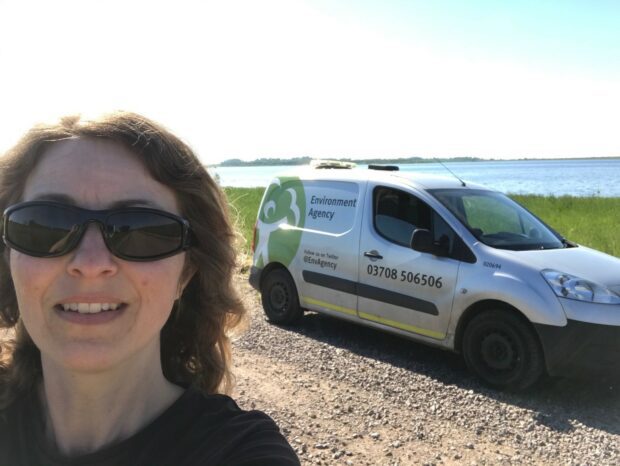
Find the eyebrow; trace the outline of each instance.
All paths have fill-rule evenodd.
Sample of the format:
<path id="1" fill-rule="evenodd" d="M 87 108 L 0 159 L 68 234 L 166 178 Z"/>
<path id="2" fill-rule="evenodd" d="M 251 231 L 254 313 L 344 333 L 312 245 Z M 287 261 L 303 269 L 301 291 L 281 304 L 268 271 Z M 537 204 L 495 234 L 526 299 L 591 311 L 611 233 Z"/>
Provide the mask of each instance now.
<path id="1" fill-rule="evenodd" d="M 127 207 L 144 206 L 164 210 L 160 205 L 152 201 L 145 199 L 137 198 L 131 199 L 124 199 L 113 202 L 105 209 L 95 209 L 98 210 L 117 209 Z M 78 204 L 74 198 L 66 194 L 54 193 L 45 193 L 35 196 L 32 200 L 41 200 L 52 201 L 74 206 L 78 206 Z"/>

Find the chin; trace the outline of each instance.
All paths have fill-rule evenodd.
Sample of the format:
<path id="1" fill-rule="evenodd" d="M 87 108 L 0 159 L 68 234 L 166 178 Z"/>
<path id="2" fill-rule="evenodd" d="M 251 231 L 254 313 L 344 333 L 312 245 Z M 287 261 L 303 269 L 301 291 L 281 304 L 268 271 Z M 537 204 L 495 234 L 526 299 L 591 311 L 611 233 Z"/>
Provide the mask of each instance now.
<path id="1" fill-rule="evenodd" d="M 111 370 L 122 365 L 123 360 L 126 359 L 118 350 L 111 345 L 89 344 L 80 343 L 66 346 L 60 351 L 48 358 L 56 368 L 66 370 L 71 372 L 90 373 L 99 373 Z M 46 358 L 42 352 L 42 360 Z"/>

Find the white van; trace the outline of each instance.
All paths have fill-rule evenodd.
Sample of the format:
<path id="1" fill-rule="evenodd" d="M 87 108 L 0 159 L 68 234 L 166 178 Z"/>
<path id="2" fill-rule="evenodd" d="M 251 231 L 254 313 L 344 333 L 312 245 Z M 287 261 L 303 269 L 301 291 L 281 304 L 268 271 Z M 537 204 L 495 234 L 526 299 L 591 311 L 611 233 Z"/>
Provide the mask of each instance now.
<path id="1" fill-rule="evenodd" d="M 614 375 L 620 372 L 620 259 L 567 241 L 537 217 L 501 193 L 456 179 L 401 173 L 391 166 L 374 169 L 313 169 L 305 168 L 275 178 L 265 191 L 255 228 L 254 255 L 249 282 L 261 292 L 263 306 L 269 320 L 277 324 L 292 324 L 301 318 L 304 310 L 311 310 L 401 335 L 418 341 L 462 353 L 469 369 L 493 387 L 517 390 L 531 386 L 544 374 L 570 376 L 580 374 Z"/>

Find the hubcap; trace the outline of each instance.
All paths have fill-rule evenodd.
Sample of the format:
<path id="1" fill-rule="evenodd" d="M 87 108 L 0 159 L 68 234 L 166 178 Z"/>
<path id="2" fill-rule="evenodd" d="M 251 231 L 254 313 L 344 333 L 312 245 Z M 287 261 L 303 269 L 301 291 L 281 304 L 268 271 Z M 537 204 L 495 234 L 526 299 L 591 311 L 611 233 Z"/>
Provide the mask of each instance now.
<path id="1" fill-rule="evenodd" d="M 270 293 L 270 301 L 274 310 L 275 310 L 281 313 L 285 311 L 286 309 L 288 298 L 286 291 L 282 285 L 276 284 L 271 288 Z"/>
<path id="2" fill-rule="evenodd" d="M 516 358 L 516 354 L 509 338 L 503 334 L 497 333 L 493 333 L 485 336 L 481 343 L 481 351 L 484 362 L 491 368 L 497 370 L 506 370 L 511 369 L 514 364 Z"/>

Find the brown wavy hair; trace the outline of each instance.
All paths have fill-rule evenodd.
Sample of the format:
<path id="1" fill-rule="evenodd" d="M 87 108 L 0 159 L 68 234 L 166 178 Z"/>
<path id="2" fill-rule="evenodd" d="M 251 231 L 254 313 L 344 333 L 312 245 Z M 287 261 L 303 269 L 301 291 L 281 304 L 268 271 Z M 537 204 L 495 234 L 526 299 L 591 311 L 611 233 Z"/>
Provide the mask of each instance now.
<path id="1" fill-rule="evenodd" d="M 173 190 L 181 209 L 181 215 L 190 221 L 192 232 L 192 245 L 187 253 L 183 279 L 192 276 L 161 332 L 161 358 L 164 375 L 169 381 L 182 385 L 194 385 L 206 393 L 229 392 L 232 384 L 229 332 L 243 321 L 245 311 L 232 283 L 236 264 L 235 233 L 228 216 L 228 206 L 225 197 L 192 150 L 182 141 L 160 125 L 138 114 L 127 112 L 116 112 L 96 119 L 86 120 L 78 116 L 64 117 L 54 124 L 35 125 L 0 161 L 0 211 L 21 200 L 26 180 L 41 156 L 52 143 L 70 138 L 104 138 L 124 145 L 140 159 L 154 179 Z M 42 378 L 40 353 L 22 324 L 8 262 L 8 248 L 0 243 L 4 260 L 0 259 L 0 408 L 7 405 L 20 393 L 34 386 Z M 12 338 L 2 340 L 3 329 L 15 330 Z"/>

